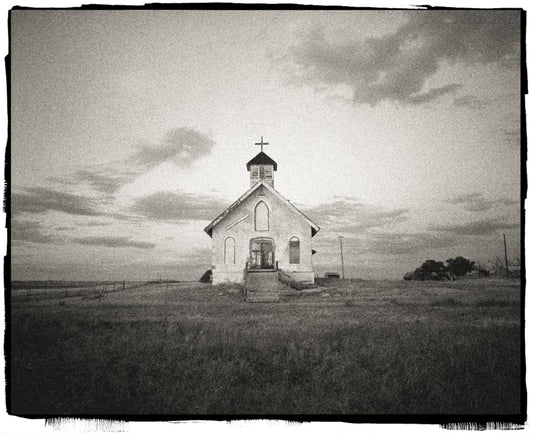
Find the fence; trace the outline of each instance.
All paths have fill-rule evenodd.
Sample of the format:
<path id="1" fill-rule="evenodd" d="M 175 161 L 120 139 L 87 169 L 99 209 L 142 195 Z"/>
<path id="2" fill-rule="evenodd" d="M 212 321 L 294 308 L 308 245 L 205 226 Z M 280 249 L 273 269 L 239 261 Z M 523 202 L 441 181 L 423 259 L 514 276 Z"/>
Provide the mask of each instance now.
<path id="1" fill-rule="evenodd" d="M 102 296 L 106 293 L 124 291 L 148 285 L 150 282 L 128 281 L 121 281 L 119 282 L 105 282 L 93 284 L 85 286 L 59 286 L 31 287 L 15 289 L 10 289 L 11 301 L 37 300 L 46 299 L 58 299 L 74 297 L 95 297 Z"/>

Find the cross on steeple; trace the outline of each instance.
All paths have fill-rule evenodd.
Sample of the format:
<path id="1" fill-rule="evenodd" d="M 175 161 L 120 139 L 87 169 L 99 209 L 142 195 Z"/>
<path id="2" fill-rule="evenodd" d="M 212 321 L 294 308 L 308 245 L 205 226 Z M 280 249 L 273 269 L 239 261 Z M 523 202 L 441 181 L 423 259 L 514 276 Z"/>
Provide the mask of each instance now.
<path id="1" fill-rule="evenodd" d="M 263 152 L 263 147 L 264 145 L 268 145 L 270 143 L 266 142 L 263 142 L 263 136 L 261 136 L 261 142 L 257 143 L 254 144 L 256 145 L 260 145 L 261 147 L 261 152 Z"/>

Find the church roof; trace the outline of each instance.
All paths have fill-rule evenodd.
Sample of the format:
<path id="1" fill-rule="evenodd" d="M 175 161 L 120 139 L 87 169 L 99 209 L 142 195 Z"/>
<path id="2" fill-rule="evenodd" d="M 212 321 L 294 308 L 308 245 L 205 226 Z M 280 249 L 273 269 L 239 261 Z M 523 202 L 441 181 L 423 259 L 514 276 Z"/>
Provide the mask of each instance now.
<path id="1" fill-rule="evenodd" d="M 262 186 L 271 192 L 285 205 L 294 212 L 296 213 L 310 225 L 312 229 L 312 237 L 321 229 L 319 227 L 282 195 L 278 192 L 268 183 L 262 180 L 255 184 L 224 211 L 217 217 L 210 224 L 203 229 L 211 238 L 213 228 L 219 223 L 236 208 L 257 189 Z"/>
<path id="2" fill-rule="evenodd" d="M 277 171 L 277 163 L 265 153 L 262 151 L 259 153 L 251 160 L 246 164 L 247 170 L 248 171 L 250 171 L 250 166 L 253 165 L 273 165 L 274 167 L 274 171 Z"/>

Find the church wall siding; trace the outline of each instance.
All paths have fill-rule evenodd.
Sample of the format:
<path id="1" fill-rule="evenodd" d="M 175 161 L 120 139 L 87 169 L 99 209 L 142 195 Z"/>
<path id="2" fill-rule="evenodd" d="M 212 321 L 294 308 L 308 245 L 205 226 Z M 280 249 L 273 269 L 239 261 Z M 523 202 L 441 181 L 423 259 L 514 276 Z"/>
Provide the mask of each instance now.
<path id="1" fill-rule="evenodd" d="M 244 277 L 244 271 L 249 255 L 250 239 L 258 237 L 265 237 L 274 239 L 275 257 L 281 269 L 298 273 L 306 280 L 311 280 L 313 273 L 311 251 L 311 227 L 297 214 L 266 189 L 262 189 L 264 195 L 260 195 L 259 191 L 254 192 L 238 207 L 221 221 L 212 231 L 213 255 L 212 261 L 213 267 L 213 283 L 234 282 L 242 282 Z M 254 212 L 258 201 L 264 201 L 269 210 L 269 231 L 255 231 Z M 300 264 L 289 264 L 289 239 L 295 236 L 300 239 Z M 227 237 L 233 237 L 235 241 L 235 264 L 224 264 L 224 242 Z M 233 224 L 241 219 L 239 223 Z"/>

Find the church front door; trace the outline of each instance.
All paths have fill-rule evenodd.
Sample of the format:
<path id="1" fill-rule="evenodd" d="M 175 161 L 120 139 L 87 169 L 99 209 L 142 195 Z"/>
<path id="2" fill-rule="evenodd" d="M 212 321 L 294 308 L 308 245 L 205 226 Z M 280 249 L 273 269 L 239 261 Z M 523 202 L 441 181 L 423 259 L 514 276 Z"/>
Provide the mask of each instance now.
<path id="1" fill-rule="evenodd" d="M 249 268 L 254 269 L 274 269 L 274 244 L 272 239 L 262 238 L 257 238 L 250 241 L 250 255 Z"/>

